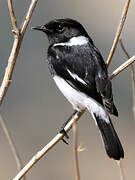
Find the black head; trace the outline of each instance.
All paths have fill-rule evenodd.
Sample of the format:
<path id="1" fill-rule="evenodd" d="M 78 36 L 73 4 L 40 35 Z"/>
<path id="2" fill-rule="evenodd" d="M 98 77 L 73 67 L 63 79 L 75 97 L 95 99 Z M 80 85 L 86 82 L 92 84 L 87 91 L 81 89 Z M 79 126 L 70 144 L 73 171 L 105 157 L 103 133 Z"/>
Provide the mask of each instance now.
<path id="1" fill-rule="evenodd" d="M 32 29 L 38 30 L 43 32 L 47 34 L 50 44 L 55 43 L 65 42 L 69 40 L 70 38 L 75 37 L 81 35 L 88 37 L 88 35 L 84 28 L 83 27 L 80 23 L 72 19 L 65 18 L 67 19 L 57 19 L 53 20 L 46 24 L 42 26 L 40 26 L 32 27 Z"/>

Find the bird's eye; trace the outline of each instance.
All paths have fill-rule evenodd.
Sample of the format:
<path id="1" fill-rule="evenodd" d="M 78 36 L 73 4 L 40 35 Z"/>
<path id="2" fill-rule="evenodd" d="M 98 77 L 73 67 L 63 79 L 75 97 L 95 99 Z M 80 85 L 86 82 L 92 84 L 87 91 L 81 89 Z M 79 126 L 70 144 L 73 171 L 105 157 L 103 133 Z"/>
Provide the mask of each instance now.
<path id="1" fill-rule="evenodd" d="M 60 33 L 61 32 L 65 29 L 64 28 L 63 26 L 59 24 L 57 27 L 57 29 Z"/>

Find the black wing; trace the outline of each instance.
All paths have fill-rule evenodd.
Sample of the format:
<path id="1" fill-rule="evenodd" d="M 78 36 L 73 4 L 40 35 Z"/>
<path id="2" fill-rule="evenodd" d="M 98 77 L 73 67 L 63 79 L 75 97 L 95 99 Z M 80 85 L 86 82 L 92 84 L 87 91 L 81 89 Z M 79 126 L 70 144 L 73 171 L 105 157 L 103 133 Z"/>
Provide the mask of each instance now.
<path id="1" fill-rule="evenodd" d="M 74 88 L 82 92 L 83 92 L 94 99 L 98 102 L 103 105 L 104 104 L 107 110 L 111 113 L 116 115 L 118 113 L 114 113 L 114 109 L 112 92 L 111 83 L 108 77 L 106 66 L 99 52 L 93 45 L 94 44 L 90 44 L 83 47 L 78 47 L 58 46 L 59 47 L 55 46 L 55 47 L 51 46 L 48 51 L 48 56 L 49 66 L 52 73 L 52 74 L 56 74 L 63 78 L 64 79 Z"/>
<path id="2" fill-rule="evenodd" d="M 118 112 L 113 102 L 112 85 L 109 77 L 108 76 L 108 72 L 105 64 L 101 55 L 99 51 L 96 47 L 94 47 L 93 58 L 97 64 L 97 71 L 95 79 L 96 83 L 97 91 L 100 92 L 101 96 L 102 96 L 103 102 L 106 108 L 109 113 L 114 115 L 117 116 L 118 116 Z"/>

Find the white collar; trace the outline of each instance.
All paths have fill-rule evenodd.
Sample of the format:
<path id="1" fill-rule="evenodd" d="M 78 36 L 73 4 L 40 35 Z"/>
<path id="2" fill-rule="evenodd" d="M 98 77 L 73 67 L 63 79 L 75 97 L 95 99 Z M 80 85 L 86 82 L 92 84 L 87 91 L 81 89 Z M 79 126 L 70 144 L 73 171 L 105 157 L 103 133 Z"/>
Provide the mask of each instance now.
<path id="1" fill-rule="evenodd" d="M 87 44 L 89 40 L 88 39 L 87 37 L 83 36 L 79 36 L 71 38 L 68 42 L 60 43 L 56 43 L 53 45 L 54 47 L 57 46 L 66 46 L 64 45 L 69 46 L 78 46 L 76 45 L 81 46 Z"/>

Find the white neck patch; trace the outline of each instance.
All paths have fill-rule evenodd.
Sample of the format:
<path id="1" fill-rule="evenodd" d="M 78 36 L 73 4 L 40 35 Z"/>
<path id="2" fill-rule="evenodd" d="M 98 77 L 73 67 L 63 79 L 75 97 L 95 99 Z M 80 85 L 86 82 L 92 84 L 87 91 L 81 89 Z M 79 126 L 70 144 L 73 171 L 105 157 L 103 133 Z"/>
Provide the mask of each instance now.
<path id="1" fill-rule="evenodd" d="M 83 36 L 79 36 L 71 38 L 68 42 L 61 43 L 57 43 L 53 45 L 54 47 L 57 46 L 78 46 L 76 45 L 81 46 L 87 44 L 89 40 L 88 39 L 87 37 Z"/>

